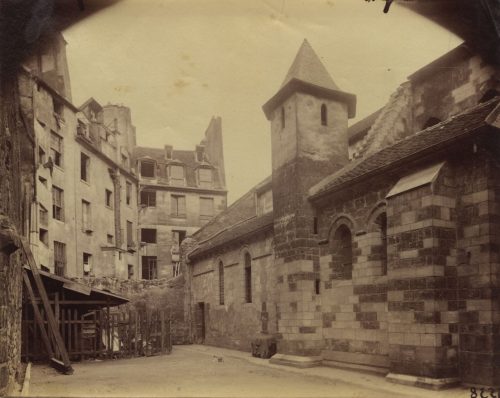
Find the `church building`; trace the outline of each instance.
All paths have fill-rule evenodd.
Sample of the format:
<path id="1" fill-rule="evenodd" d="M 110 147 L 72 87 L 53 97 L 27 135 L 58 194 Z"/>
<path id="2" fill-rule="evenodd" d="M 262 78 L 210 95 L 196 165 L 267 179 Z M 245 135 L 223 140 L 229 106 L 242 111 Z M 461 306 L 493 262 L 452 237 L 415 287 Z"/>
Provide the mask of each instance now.
<path id="1" fill-rule="evenodd" d="M 270 361 L 301 367 L 323 365 L 367 370 L 385 375 L 388 380 L 437 388 L 459 382 L 481 385 L 500 385 L 500 314 L 498 301 L 500 284 L 500 116 L 498 71 L 465 43 L 409 76 L 383 108 L 348 128 L 348 121 L 356 114 L 356 96 L 339 89 L 308 42 L 304 41 L 285 79 L 275 95 L 262 106 L 271 127 L 272 175 L 257 185 L 195 233 L 186 254 L 193 335 L 198 342 L 250 351 L 252 341 L 265 335 L 277 340 L 277 352 Z"/>

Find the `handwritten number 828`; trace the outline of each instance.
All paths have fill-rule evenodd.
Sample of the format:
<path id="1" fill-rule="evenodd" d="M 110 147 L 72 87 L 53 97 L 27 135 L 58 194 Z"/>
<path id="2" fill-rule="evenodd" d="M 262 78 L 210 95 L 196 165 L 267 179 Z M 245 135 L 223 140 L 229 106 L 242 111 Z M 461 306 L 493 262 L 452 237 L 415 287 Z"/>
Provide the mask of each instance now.
<path id="1" fill-rule="evenodd" d="M 475 387 L 471 387 L 470 390 L 471 393 L 470 398 L 500 398 L 498 394 L 498 391 L 492 388 L 486 388 L 488 389 L 482 388 L 478 389 Z"/>

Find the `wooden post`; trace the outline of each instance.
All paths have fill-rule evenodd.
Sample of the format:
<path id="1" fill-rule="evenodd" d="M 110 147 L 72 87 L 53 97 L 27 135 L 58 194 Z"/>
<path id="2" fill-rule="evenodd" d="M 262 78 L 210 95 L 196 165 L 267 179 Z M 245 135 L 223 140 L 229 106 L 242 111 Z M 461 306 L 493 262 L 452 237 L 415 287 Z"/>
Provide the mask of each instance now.
<path id="1" fill-rule="evenodd" d="M 72 329 L 72 325 L 71 310 L 69 309 L 66 310 L 67 315 L 68 333 L 68 352 L 71 352 L 72 350 L 73 343 L 72 342 L 72 335 L 73 337 Z"/>
<path id="2" fill-rule="evenodd" d="M 106 309 L 107 311 L 107 352 L 108 358 L 111 358 L 111 332 L 112 322 L 110 312 L 110 307 L 108 302 Z"/>
<path id="3" fill-rule="evenodd" d="M 54 303 L 55 320 L 57 325 L 57 329 L 59 330 L 60 333 L 60 322 L 59 317 L 60 319 L 59 312 L 59 293 L 57 292 L 55 292 Z M 57 345 L 55 345 L 56 355 L 56 356 L 60 357 L 61 355 Z"/>
<path id="4" fill-rule="evenodd" d="M 161 353 L 164 354 L 165 352 L 165 341 L 166 343 L 165 335 L 166 331 L 165 324 L 165 315 L 164 310 L 160 310 L 160 314 L 161 330 Z"/>
<path id="5" fill-rule="evenodd" d="M 135 330 L 134 335 L 135 341 L 134 348 L 134 352 L 135 356 L 138 356 L 139 338 L 139 321 L 140 323 L 139 313 L 136 311 L 134 311 L 134 326 Z"/>

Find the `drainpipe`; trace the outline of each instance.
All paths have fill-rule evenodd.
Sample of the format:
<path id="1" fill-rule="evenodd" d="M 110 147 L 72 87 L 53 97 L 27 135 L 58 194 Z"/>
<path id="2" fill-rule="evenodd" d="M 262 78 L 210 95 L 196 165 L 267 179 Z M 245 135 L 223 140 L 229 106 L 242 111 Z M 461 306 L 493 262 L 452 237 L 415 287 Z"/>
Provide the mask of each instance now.
<path id="1" fill-rule="evenodd" d="M 115 245 L 117 249 L 121 250 L 122 248 L 123 241 L 121 229 L 121 211 L 120 207 L 121 199 L 121 193 L 120 174 L 118 169 L 108 169 L 111 178 L 113 183 L 114 189 L 114 213 L 115 235 Z M 116 265 L 114 271 L 114 277 L 118 276 L 117 275 Z M 119 258 L 121 255 L 119 253 Z"/>

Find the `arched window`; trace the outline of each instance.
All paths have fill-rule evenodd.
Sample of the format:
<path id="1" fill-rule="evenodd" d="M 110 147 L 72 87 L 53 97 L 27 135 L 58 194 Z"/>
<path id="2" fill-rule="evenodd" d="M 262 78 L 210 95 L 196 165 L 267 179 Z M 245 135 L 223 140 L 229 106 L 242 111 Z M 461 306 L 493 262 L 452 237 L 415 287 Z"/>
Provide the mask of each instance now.
<path id="1" fill-rule="evenodd" d="M 327 108 L 325 104 L 322 104 L 321 107 L 321 123 L 323 126 L 327 126 L 328 122 L 328 119 Z"/>
<path id="2" fill-rule="evenodd" d="M 219 303 L 220 305 L 224 305 L 224 266 L 222 261 L 219 261 L 218 267 L 219 277 Z"/>
<path id="3" fill-rule="evenodd" d="M 340 280 L 352 279 L 352 266 L 353 262 L 352 239 L 352 234 L 350 230 L 346 225 L 342 224 L 337 229 L 334 234 L 331 244 L 333 279 L 342 279 Z"/>
<path id="4" fill-rule="evenodd" d="M 283 106 L 281 109 L 281 127 L 284 128 L 285 126 L 285 110 Z"/>
<path id="5" fill-rule="evenodd" d="M 387 275 L 387 218 L 386 213 L 382 213 L 375 219 L 375 223 L 379 227 L 381 241 L 380 256 L 382 275 Z"/>
<path id="6" fill-rule="evenodd" d="M 251 303 L 252 301 L 252 286 L 251 257 L 249 253 L 247 252 L 244 257 L 244 278 L 245 298 L 245 302 L 247 303 Z"/>

